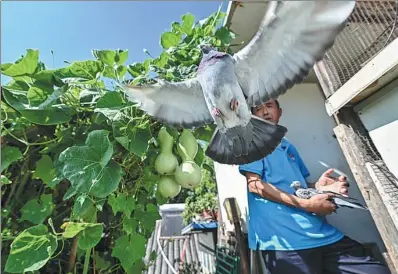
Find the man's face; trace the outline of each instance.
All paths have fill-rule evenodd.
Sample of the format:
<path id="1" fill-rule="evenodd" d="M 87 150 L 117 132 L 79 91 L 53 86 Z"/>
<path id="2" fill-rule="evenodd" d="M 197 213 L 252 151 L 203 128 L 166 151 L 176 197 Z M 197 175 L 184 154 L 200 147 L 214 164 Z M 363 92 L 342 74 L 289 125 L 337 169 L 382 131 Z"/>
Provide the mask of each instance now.
<path id="1" fill-rule="evenodd" d="M 277 124 L 278 124 L 280 118 L 282 114 L 282 109 L 278 107 L 276 101 L 274 100 L 270 100 L 262 105 L 255 108 L 254 111 L 254 115 L 268 121 L 271 121 Z"/>

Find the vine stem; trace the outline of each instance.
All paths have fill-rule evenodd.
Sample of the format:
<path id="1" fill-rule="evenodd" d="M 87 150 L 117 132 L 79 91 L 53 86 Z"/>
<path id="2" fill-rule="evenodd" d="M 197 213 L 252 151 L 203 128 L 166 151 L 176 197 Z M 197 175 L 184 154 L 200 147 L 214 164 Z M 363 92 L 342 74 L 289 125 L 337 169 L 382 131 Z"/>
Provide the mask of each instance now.
<path id="1" fill-rule="evenodd" d="M 83 270 L 83 274 L 87 274 L 88 272 L 89 263 L 90 259 L 91 249 L 87 249 L 89 250 L 86 250 L 85 257 L 84 267 Z"/>
<path id="2" fill-rule="evenodd" d="M 28 164 L 24 164 L 21 170 L 25 172 L 19 184 L 15 183 L 13 185 L 9 195 L 8 195 L 7 199 L 4 204 L 4 208 L 6 208 L 12 199 L 14 195 L 15 190 L 17 189 L 17 194 L 16 192 L 17 198 L 21 191 L 22 191 L 24 186 L 27 182 L 30 177 L 30 173 L 29 170 L 25 170 L 25 168 L 27 165 Z M 18 185 L 18 189 L 17 187 Z"/>
<path id="3" fill-rule="evenodd" d="M 13 240 L 17 237 L 15 236 L 3 236 L 2 234 L 1 239 L 2 241 Z"/>
<path id="4" fill-rule="evenodd" d="M 29 168 L 25 169 L 27 170 L 23 169 L 23 172 L 25 172 L 21 181 L 17 189 L 15 196 L 17 201 L 19 202 L 19 198 L 21 194 L 24 189 L 26 184 L 30 178 L 31 172 L 30 173 Z"/>
<path id="5" fill-rule="evenodd" d="M 74 267 L 76 258 L 78 243 L 78 236 L 75 236 L 73 240 L 71 250 L 69 259 L 68 263 L 67 272 L 71 272 Z"/>
<path id="6" fill-rule="evenodd" d="M 87 274 L 88 272 L 88 270 L 90 259 L 91 250 L 95 251 L 94 250 L 94 248 L 90 248 L 86 250 L 85 257 L 83 272 L 83 274 Z M 97 214 L 95 213 L 92 218 L 91 222 L 95 223 L 97 220 Z"/>
<path id="7" fill-rule="evenodd" d="M 7 134 L 8 134 L 15 139 L 20 142 L 29 147 L 30 146 L 36 146 L 49 144 L 54 142 L 58 140 L 60 138 L 57 138 L 46 141 L 34 143 L 30 143 L 17 137 L 10 132 L 9 130 L 4 127 L 3 126 L 3 130 L 5 130 Z"/>

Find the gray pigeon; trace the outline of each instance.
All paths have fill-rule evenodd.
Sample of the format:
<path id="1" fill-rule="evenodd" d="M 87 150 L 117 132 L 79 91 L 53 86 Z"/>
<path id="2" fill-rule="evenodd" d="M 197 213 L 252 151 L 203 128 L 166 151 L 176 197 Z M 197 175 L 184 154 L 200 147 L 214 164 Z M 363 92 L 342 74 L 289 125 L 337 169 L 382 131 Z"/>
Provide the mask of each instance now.
<path id="1" fill-rule="evenodd" d="M 343 28 L 355 5 L 355 1 L 271 1 L 264 16 L 257 33 L 247 45 L 233 56 L 216 50 L 207 45 L 200 45 L 203 55 L 195 78 L 179 82 L 170 82 L 159 80 L 155 85 L 143 86 L 122 85 L 129 100 L 140 103 L 140 108 L 166 125 L 187 128 L 200 127 L 214 122 L 217 126 L 205 154 L 215 161 L 224 164 L 244 164 L 259 160 L 271 153 L 280 143 L 288 130 L 284 127 L 251 115 L 251 108 L 261 105 L 271 99 L 276 99 L 294 85 L 303 81 L 315 63 L 323 58 L 324 54 L 333 44 L 336 37 Z"/>
<path id="2" fill-rule="evenodd" d="M 303 188 L 301 187 L 301 183 L 298 181 L 294 181 L 291 185 L 291 187 L 295 189 L 295 195 L 300 198 L 307 199 L 309 199 L 314 196 L 320 194 L 324 194 L 331 193 L 336 196 L 332 198 L 332 202 L 336 205 L 336 208 L 340 207 L 344 207 L 360 209 L 368 210 L 369 209 L 365 206 L 359 203 L 358 200 L 353 198 L 347 197 L 337 193 L 329 191 L 323 191 L 317 190 L 313 188 Z"/>

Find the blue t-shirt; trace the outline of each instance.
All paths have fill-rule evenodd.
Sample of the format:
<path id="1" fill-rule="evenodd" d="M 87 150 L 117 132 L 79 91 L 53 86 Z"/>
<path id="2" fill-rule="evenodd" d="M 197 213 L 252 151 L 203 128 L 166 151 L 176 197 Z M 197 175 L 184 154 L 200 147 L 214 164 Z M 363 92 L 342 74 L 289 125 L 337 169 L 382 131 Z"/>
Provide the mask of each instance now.
<path id="1" fill-rule="evenodd" d="M 297 250 L 317 247 L 333 243 L 339 240 L 343 237 L 342 233 L 332 226 L 326 223 L 321 217 L 297 208 L 270 201 L 254 193 L 248 192 L 248 201 L 249 215 L 248 226 L 249 248 L 263 250 Z M 245 172 L 249 172 L 257 174 L 261 176 L 263 181 L 267 182 L 288 193 L 293 194 L 295 190 L 289 186 L 294 181 L 299 181 L 307 188 L 306 179 L 310 174 L 295 147 L 284 138 L 276 150 L 262 160 L 239 166 L 239 172 L 245 176 Z"/>

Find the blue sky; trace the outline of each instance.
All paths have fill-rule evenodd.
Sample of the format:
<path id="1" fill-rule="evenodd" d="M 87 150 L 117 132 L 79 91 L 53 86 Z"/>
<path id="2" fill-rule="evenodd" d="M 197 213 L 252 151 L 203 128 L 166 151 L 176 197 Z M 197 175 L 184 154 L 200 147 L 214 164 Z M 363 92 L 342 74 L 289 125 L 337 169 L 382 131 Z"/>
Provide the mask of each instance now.
<path id="1" fill-rule="evenodd" d="M 91 49 L 129 49 L 129 55 L 128 64 L 142 61 L 148 57 L 143 51 L 145 47 L 153 56 L 157 56 L 161 51 L 159 40 L 162 32 L 169 30 L 173 21 L 180 21 L 181 16 L 188 12 L 194 15 L 197 22 L 217 10 L 222 1 L 159 1 L 155 2 L 149 1 L 132 2 L 120 1 L 72 1 L 68 2 L 48 1 L 27 2 L 11 1 L 2 1 L 1 6 L 1 63 L 13 62 L 26 52 L 27 48 L 40 49 L 40 58 L 51 70 L 53 66 L 53 59 L 50 50 L 54 50 L 55 68 L 66 66 L 63 60 L 73 61 L 93 59 Z M 222 10 L 226 11 L 228 2 L 225 1 Z"/>

